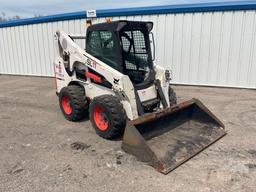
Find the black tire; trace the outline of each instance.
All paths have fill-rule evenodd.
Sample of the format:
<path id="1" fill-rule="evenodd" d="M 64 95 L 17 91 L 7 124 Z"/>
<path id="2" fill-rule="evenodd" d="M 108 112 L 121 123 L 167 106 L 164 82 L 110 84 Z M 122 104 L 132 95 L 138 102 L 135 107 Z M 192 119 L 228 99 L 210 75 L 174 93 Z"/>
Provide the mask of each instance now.
<path id="1" fill-rule="evenodd" d="M 126 124 L 126 122 L 127 118 L 126 113 L 120 101 L 117 97 L 110 95 L 103 95 L 101 96 L 95 97 L 91 102 L 89 107 L 89 111 L 90 119 L 92 125 L 98 135 L 106 139 L 112 139 L 122 135 L 124 131 Z M 103 110 L 101 111 L 100 122 L 104 121 L 103 124 L 107 126 L 100 126 L 98 121 L 97 114 L 97 110 L 99 109 Z"/>
<path id="2" fill-rule="evenodd" d="M 177 99 L 176 94 L 173 89 L 172 89 L 170 85 L 169 86 L 168 94 L 169 96 L 169 100 L 170 106 L 176 105 L 177 103 Z"/>
<path id="3" fill-rule="evenodd" d="M 70 86 L 62 88 L 59 95 L 59 104 L 62 112 L 65 118 L 70 121 L 78 121 L 85 117 L 88 110 L 88 102 L 85 95 L 85 91 L 83 87 L 76 85 L 70 85 Z M 68 100 L 68 104 L 71 109 L 71 113 L 70 111 L 65 111 L 64 100 Z"/>

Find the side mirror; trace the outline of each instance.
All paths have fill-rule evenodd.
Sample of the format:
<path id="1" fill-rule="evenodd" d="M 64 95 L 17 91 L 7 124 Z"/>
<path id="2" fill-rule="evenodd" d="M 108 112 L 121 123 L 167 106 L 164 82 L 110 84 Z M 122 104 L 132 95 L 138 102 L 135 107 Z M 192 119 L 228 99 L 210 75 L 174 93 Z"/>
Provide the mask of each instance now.
<path id="1" fill-rule="evenodd" d="M 154 35 L 151 31 L 149 34 L 150 42 L 150 44 L 152 52 L 152 61 L 156 60 L 155 59 L 155 46 Z"/>

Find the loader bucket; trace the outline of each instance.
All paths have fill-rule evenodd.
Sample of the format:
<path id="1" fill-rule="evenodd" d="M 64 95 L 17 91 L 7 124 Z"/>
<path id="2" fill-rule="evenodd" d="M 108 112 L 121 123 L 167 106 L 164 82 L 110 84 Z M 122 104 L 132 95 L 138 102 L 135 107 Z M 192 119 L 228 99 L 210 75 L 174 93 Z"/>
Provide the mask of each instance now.
<path id="1" fill-rule="evenodd" d="M 136 156 L 138 160 L 145 162 L 157 169 L 160 172 L 166 174 L 173 170 L 212 144 L 226 134 L 223 123 L 213 114 L 197 99 L 193 99 L 179 104 L 170 108 L 167 108 L 155 113 L 150 113 L 132 121 L 127 122 L 127 125 L 125 129 L 122 145 L 122 149 L 126 152 Z"/>

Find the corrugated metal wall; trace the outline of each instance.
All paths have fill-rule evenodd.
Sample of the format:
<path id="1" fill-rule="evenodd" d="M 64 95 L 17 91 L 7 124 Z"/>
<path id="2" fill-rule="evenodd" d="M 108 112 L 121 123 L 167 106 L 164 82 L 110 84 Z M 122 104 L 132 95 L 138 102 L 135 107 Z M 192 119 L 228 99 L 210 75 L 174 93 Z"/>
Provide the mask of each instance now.
<path id="1" fill-rule="evenodd" d="M 156 44 L 156 63 L 173 70 L 174 83 L 181 84 L 222 86 L 229 87 L 233 87 L 256 88 L 256 10 L 251 11 L 239 11 L 172 14 L 149 15 L 121 17 L 114 17 L 113 20 L 124 19 L 135 20 L 154 21 L 154 26 L 153 30 Z M 33 75 L 40 76 L 53 76 L 53 70 L 52 63 L 55 54 L 53 34 L 57 30 L 63 30 L 70 33 L 85 33 L 85 19 L 79 19 L 65 21 L 0 28 L 0 73 L 5 74 Z M 92 19 L 93 23 L 104 22 L 105 18 Z M 79 41 L 79 46 L 85 47 L 84 42 Z"/>

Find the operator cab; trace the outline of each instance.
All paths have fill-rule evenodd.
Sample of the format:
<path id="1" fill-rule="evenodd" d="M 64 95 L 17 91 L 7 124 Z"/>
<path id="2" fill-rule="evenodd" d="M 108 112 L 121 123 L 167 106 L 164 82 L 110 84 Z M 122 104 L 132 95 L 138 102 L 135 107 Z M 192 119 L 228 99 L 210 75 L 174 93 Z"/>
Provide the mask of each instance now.
<path id="1" fill-rule="evenodd" d="M 124 74 L 129 76 L 134 85 L 138 89 L 142 89 L 152 85 L 155 77 L 153 66 L 149 36 L 149 34 L 153 27 L 153 23 L 151 22 L 118 21 L 113 22 L 96 24 L 88 27 L 86 37 L 86 51 L 90 54 L 102 61 L 111 67 L 119 71 Z"/>

